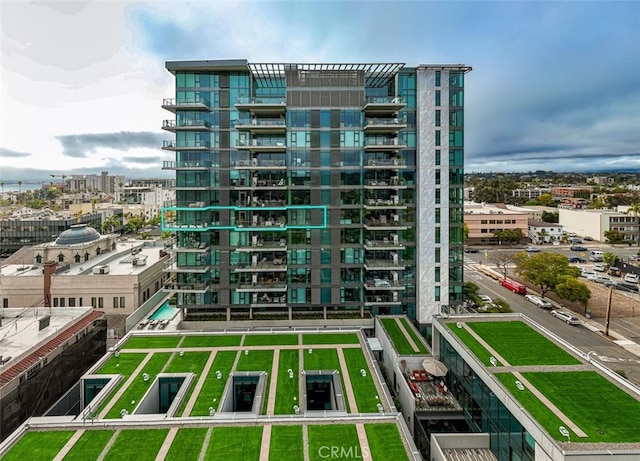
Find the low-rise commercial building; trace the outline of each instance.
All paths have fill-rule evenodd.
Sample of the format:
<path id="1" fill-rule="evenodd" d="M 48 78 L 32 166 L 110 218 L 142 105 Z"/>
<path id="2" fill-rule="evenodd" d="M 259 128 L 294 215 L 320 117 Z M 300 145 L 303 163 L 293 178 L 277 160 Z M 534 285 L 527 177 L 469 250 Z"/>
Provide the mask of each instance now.
<path id="1" fill-rule="evenodd" d="M 625 243 L 634 245 L 638 244 L 638 240 L 640 221 L 640 217 L 634 215 L 612 210 L 595 209 L 579 210 L 564 209 L 559 208 L 559 220 L 565 231 L 575 233 L 580 236 L 589 236 L 599 241 L 606 241 L 605 231 L 616 230 L 623 234 Z"/>
<path id="2" fill-rule="evenodd" d="M 497 244 L 502 240 L 495 235 L 495 231 L 514 230 L 521 230 L 523 238 L 520 243 L 526 243 L 528 232 L 528 214 L 526 210 L 512 207 L 508 208 L 501 204 L 489 204 L 466 202 L 464 209 L 464 222 L 468 230 L 468 234 L 466 239 L 466 243 L 471 245 L 476 244 Z"/>

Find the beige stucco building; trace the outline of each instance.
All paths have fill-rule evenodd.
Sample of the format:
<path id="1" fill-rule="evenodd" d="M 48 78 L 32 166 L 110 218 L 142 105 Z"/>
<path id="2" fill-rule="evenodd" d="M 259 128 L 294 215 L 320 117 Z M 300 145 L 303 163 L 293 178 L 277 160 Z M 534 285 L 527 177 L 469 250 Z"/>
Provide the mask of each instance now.
<path id="1" fill-rule="evenodd" d="M 520 243 L 524 243 L 527 241 L 528 229 L 528 220 L 529 216 L 526 210 L 520 209 L 515 210 L 506 208 L 501 204 L 490 204 L 465 202 L 464 209 L 464 222 L 467 226 L 469 232 L 466 241 L 469 245 L 480 244 L 499 244 L 498 240 L 493 233 L 499 230 L 516 229 L 520 229 L 524 237 Z"/>

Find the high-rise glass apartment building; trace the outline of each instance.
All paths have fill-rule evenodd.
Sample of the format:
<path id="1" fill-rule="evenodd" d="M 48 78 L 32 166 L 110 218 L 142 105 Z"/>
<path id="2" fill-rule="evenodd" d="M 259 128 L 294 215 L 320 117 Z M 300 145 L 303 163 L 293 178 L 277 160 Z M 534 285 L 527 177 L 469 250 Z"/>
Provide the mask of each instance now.
<path id="1" fill-rule="evenodd" d="M 399 63 L 359 64 L 255 64 L 242 60 L 166 62 L 166 67 L 175 77 L 175 97 L 164 101 L 162 106 L 175 116 L 163 122 L 163 128 L 176 136 L 164 142 L 163 149 L 175 152 L 175 161 L 164 162 L 164 168 L 176 171 L 176 202 L 165 207 L 163 229 L 177 233 L 173 254 L 165 270 L 173 275 L 167 288 L 174 291 L 187 319 L 232 320 L 340 318 L 363 319 L 375 314 L 405 313 L 422 324 L 430 324 L 432 315 L 462 300 L 464 113 L 464 75 L 471 69 L 463 65 L 422 65 L 411 68 Z"/>

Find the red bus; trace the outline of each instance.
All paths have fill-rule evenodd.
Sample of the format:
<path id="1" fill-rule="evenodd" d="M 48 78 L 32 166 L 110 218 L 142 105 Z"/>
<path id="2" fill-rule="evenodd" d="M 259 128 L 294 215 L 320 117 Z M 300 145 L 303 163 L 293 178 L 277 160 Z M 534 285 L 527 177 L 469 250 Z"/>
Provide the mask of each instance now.
<path id="1" fill-rule="evenodd" d="M 508 278 L 505 278 L 500 280 L 500 284 L 505 287 L 514 292 L 515 293 L 525 295 L 527 292 L 526 286 L 522 284 L 512 280 Z"/>

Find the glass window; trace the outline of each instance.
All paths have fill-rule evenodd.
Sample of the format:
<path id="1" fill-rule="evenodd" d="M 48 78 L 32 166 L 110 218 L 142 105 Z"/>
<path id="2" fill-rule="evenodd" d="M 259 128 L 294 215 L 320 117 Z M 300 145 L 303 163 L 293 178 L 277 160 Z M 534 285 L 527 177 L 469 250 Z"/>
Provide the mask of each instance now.
<path id="1" fill-rule="evenodd" d="M 440 127 L 441 125 L 441 110 L 436 110 L 435 113 L 435 125 L 436 127 Z"/>
<path id="2" fill-rule="evenodd" d="M 436 146 L 440 146 L 441 144 L 441 132 L 440 130 L 436 130 L 435 133 L 435 144 Z"/>
<path id="3" fill-rule="evenodd" d="M 321 250 L 320 255 L 321 253 L 321 264 L 331 264 L 331 251 L 329 250 Z"/>
<path id="4" fill-rule="evenodd" d="M 440 85 L 441 87 L 441 71 L 435 71 L 435 86 L 439 87 Z"/>
<path id="5" fill-rule="evenodd" d="M 321 288 L 321 299 L 321 303 L 330 303 L 331 301 L 331 288 Z"/>
<path id="6" fill-rule="evenodd" d="M 440 90 L 436 90 L 435 93 L 435 106 L 440 106 L 441 104 L 441 92 Z"/>
<path id="7" fill-rule="evenodd" d="M 441 151 L 442 150 L 438 149 L 435 152 L 435 165 L 440 166 L 441 164 Z"/>
<path id="8" fill-rule="evenodd" d="M 321 271 L 321 283 L 331 283 L 331 268 L 322 268 Z"/>

